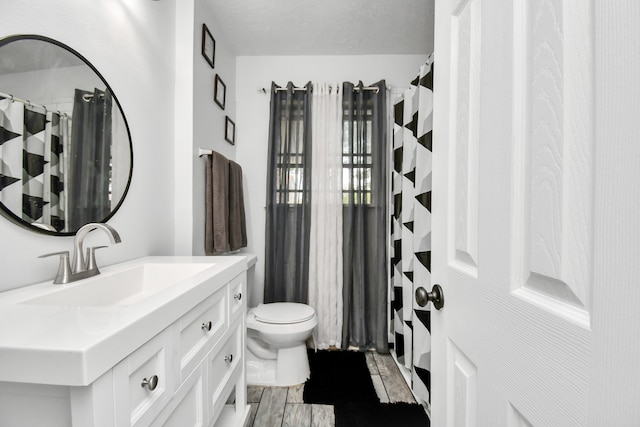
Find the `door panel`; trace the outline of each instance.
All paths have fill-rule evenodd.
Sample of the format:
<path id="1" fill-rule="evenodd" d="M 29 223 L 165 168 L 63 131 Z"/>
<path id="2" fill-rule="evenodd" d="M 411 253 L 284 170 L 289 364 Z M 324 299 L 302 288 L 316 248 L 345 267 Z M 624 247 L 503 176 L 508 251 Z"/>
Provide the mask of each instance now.
<path id="1" fill-rule="evenodd" d="M 477 368 L 465 354 L 451 341 L 449 341 L 447 352 L 449 358 L 448 363 L 447 382 L 453 386 L 449 390 L 450 395 L 447 399 L 449 406 L 447 410 L 452 425 L 458 427 L 467 427 L 476 426 L 477 412 L 476 406 L 478 401 L 477 390 Z"/>
<path id="2" fill-rule="evenodd" d="M 492 0 L 436 1 L 435 100 L 434 112 L 433 279 L 443 286 L 446 304 L 442 311 L 432 311 L 433 337 L 433 426 L 506 426 L 533 425 L 586 426 L 588 407 L 588 380 L 592 339 L 590 322 L 593 250 L 593 134 L 594 89 L 590 31 L 594 30 L 591 5 L 575 0 Z"/>
<path id="3" fill-rule="evenodd" d="M 451 89 L 452 105 L 451 136 L 452 150 L 450 169 L 452 180 L 450 190 L 453 196 L 449 201 L 455 219 L 449 230 L 450 247 L 453 251 L 450 255 L 455 264 L 473 276 L 477 276 L 478 248 L 478 158 L 479 88 L 478 82 L 480 51 L 480 0 L 465 0 L 458 4 L 452 18 L 452 66 L 453 84 Z"/>
<path id="4" fill-rule="evenodd" d="M 531 423 L 518 412 L 519 411 L 512 406 L 511 407 L 509 427 L 533 427 Z"/>
<path id="5" fill-rule="evenodd" d="M 571 8 L 571 19 L 562 20 L 563 10 L 571 7 L 571 2 L 564 1 L 534 2 L 519 0 L 514 4 L 514 93 L 513 98 L 514 172 L 512 250 L 513 288 L 523 298 L 557 314 L 589 326 L 589 302 L 592 281 L 593 177 L 593 86 L 591 44 L 583 42 L 590 39 L 590 11 L 588 5 Z"/>

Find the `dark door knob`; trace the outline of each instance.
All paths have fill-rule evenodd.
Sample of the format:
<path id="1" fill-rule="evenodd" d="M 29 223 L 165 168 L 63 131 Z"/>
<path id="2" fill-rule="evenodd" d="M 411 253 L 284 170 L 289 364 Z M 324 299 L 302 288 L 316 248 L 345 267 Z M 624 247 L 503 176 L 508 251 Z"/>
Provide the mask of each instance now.
<path id="1" fill-rule="evenodd" d="M 416 301 L 420 307 L 425 307 L 430 300 L 438 311 L 443 308 L 444 304 L 444 298 L 441 286 L 436 283 L 433 287 L 431 292 L 428 292 L 424 287 L 420 287 L 416 289 L 415 294 Z"/>

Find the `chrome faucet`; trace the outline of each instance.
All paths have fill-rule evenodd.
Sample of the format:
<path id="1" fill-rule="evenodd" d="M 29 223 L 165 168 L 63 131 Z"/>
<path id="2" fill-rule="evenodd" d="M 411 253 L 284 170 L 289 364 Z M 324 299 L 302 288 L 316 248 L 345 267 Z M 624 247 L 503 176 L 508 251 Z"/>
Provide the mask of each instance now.
<path id="1" fill-rule="evenodd" d="M 117 231 L 111 226 L 101 223 L 88 223 L 79 229 L 75 235 L 74 244 L 74 252 L 72 265 L 69 262 L 69 251 L 65 251 L 45 254 L 38 257 L 42 258 L 56 255 L 60 255 L 60 263 L 58 271 L 53 283 L 56 284 L 65 284 L 100 274 L 95 259 L 95 251 L 106 246 L 99 246 L 87 248 L 86 259 L 84 255 L 84 239 L 93 230 L 99 229 L 105 232 L 109 237 L 112 244 L 120 243 L 121 239 Z"/>
<path id="2" fill-rule="evenodd" d="M 72 269 L 73 273 L 79 273 L 88 270 L 90 266 L 89 264 L 97 270 L 97 266 L 95 266 L 95 258 L 94 251 L 105 246 L 95 247 L 87 249 L 87 260 L 85 260 L 83 252 L 84 238 L 93 230 L 99 229 L 105 232 L 109 237 L 112 244 L 120 243 L 121 239 L 116 230 L 111 226 L 101 223 L 88 223 L 79 229 L 75 235 L 74 244 L 74 253 L 72 265 Z"/>

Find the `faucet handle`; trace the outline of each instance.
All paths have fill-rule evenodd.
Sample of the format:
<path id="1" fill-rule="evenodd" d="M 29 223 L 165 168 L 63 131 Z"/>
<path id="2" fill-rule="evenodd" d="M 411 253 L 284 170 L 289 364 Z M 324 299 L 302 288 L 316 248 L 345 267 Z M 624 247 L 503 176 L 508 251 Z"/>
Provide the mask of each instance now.
<path id="1" fill-rule="evenodd" d="M 71 269 L 69 261 L 69 251 L 63 251 L 57 252 L 44 254 L 39 256 L 38 258 L 44 258 L 59 255 L 60 257 L 60 261 L 58 271 L 54 280 L 52 284 L 61 284 L 68 283 L 71 275 Z"/>
<path id="2" fill-rule="evenodd" d="M 86 253 L 86 264 L 87 262 L 86 270 L 89 271 L 94 270 L 98 272 L 99 272 L 96 261 L 95 256 L 95 251 L 99 249 L 105 248 L 108 246 L 101 245 L 103 246 L 88 247 Z"/>

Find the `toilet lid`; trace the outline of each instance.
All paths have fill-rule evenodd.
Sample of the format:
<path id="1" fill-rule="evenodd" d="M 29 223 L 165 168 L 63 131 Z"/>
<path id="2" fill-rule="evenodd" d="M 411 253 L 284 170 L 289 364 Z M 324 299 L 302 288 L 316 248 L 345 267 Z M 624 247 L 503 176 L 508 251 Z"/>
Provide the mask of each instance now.
<path id="1" fill-rule="evenodd" d="M 282 324 L 289 323 L 299 323 L 310 319 L 314 316 L 315 312 L 313 308 L 305 304 L 295 303 L 270 303 L 266 304 L 260 304 L 254 309 L 255 320 L 266 323 Z"/>

